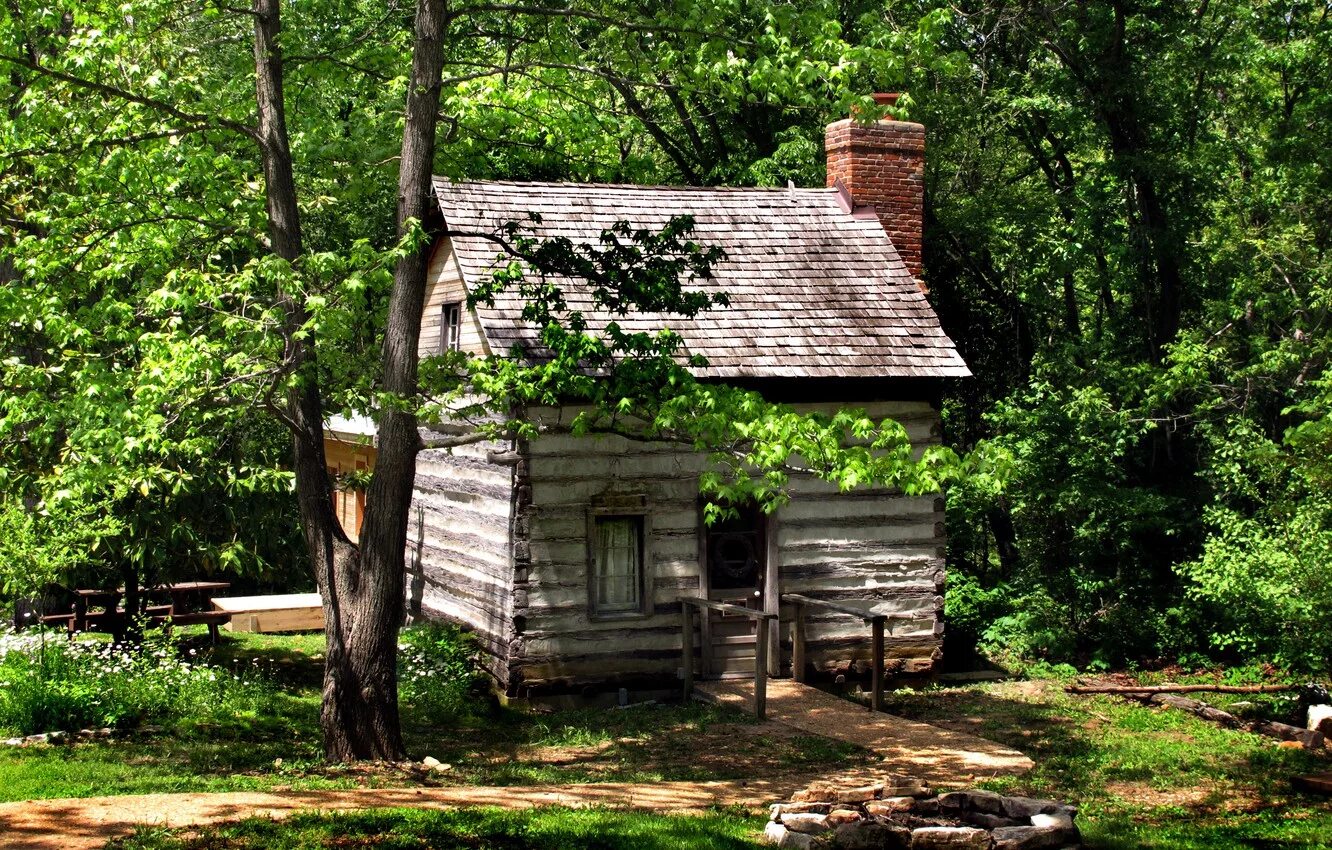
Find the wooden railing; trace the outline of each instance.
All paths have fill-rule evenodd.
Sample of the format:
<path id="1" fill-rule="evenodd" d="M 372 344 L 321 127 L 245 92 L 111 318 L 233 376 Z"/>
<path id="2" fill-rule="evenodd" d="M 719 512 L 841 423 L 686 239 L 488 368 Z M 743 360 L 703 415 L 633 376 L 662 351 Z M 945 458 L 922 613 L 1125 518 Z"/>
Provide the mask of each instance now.
<path id="1" fill-rule="evenodd" d="M 888 615 L 873 612 L 853 604 L 816 599 L 798 594 L 782 594 L 780 600 L 792 605 L 792 674 L 797 682 L 804 682 L 806 678 L 806 643 L 805 612 L 807 608 L 817 608 L 858 618 L 871 625 L 872 649 L 872 678 L 871 711 L 882 711 L 885 656 L 884 646 L 885 628 Z"/>
<path id="2" fill-rule="evenodd" d="M 683 697 L 687 702 L 692 695 L 694 678 L 694 630 L 695 616 L 703 616 L 704 610 L 714 610 L 727 614 L 744 616 L 756 621 L 757 629 L 755 649 L 754 695 L 754 711 L 757 718 L 763 720 L 766 715 L 766 696 L 769 636 L 771 625 L 778 615 L 732 604 L 719 602 L 699 597 L 680 597 L 682 621 L 682 655 Z M 708 647 L 701 647 L 704 652 L 708 651 Z"/>

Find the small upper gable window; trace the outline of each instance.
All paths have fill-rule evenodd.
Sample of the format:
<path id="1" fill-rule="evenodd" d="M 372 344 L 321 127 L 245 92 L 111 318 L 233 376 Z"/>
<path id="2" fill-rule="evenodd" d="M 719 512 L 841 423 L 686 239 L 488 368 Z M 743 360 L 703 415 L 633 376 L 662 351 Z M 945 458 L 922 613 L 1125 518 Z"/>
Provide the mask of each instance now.
<path id="1" fill-rule="evenodd" d="M 441 334 L 441 353 L 460 350 L 461 344 L 461 325 L 462 307 L 461 302 L 452 302 L 444 305 L 442 309 Z"/>

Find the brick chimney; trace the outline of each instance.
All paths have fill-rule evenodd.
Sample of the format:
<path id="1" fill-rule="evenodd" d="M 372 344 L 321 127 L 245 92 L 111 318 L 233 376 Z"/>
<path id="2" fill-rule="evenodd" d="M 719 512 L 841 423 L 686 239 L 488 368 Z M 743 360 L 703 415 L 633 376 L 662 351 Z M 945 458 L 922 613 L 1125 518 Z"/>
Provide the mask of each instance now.
<path id="1" fill-rule="evenodd" d="M 884 119 L 867 125 L 849 117 L 831 124 L 826 129 L 827 185 L 831 188 L 840 182 L 849 194 L 854 207 L 872 207 L 911 273 L 919 279 L 922 269 L 925 128 L 922 124 Z M 876 104 L 892 106 L 899 95 L 875 93 Z"/>

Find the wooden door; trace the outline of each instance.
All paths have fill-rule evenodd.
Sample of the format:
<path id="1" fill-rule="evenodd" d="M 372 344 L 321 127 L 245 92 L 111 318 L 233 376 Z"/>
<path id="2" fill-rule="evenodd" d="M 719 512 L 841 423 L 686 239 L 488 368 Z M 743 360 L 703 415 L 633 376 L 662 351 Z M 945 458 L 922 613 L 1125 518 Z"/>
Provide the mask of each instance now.
<path id="1" fill-rule="evenodd" d="M 741 509 L 737 517 L 718 522 L 704 531 L 704 553 L 708 586 L 708 598 L 761 611 L 765 609 L 764 589 L 766 568 L 765 521 L 761 511 L 752 506 Z M 742 615 L 726 614 L 709 610 L 704 650 L 707 654 L 706 672 L 719 676 L 752 676 L 754 671 L 756 631 L 756 621 Z"/>

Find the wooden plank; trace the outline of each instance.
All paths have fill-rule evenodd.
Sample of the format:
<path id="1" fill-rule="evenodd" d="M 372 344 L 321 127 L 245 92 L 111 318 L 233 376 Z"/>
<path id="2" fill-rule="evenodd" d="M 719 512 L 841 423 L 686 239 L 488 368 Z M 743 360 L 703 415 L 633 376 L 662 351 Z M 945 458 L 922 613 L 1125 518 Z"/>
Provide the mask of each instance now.
<path id="1" fill-rule="evenodd" d="M 820 608 L 856 617 L 867 623 L 871 623 L 877 621 L 881 624 L 887 618 L 886 614 L 868 610 L 869 606 L 853 605 L 848 603 L 828 600 L 816 599 L 805 595 L 788 593 L 783 595 L 782 600 L 790 602 L 796 602 L 811 608 Z"/>
<path id="2" fill-rule="evenodd" d="M 766 719 L 766 693 L 768 660 L 767 656 L 769 631 L 772 623 L 770 618 L 766 617 L 758 621 L 758 638 L 755 647 L 757 652 L 754 668 L 755 694 L 755 715 L 760 721 Z"/>
<path id="3" fill-rule="evenodd" d="M 249 612 L 247 617 L 234 615 L 225 627 L 230 631 L 273 633 L 277 632 L 323 630 L 324 626 L 323 608 L 288 609 Z"/>
<path id="4" fill-rule="evenodd" d="M 766 612 L 728 603 L 719 602 L 698 597 L 679 597 L 682 603 L 715 610 L 721 613 L 747 617 L 754 620 L 765 621 L 775 619 L 775 615 Z"/>
<path id="5" fill-rule="evenodd" d="M 796 681 L 804 683 L 807 677 L 806 666 L 806 643 L 804 613 L 804 606 L 800 603 L 794 603 L 792 617 L 792 674 Z"/>
<path id="6" fill-rule="evenodd" d="M 871 623 L 872 635 L 872 682 L 871 711 L 879 712 L 883 710 L 884 665 L 884 620 L 880 617 L 876 617 Z"/>
<path id="7" fill-rule="evenodd" d="M 687 605 L 681 605 L 682 634 L 682 656 L 683 690 L 682 698 L 687 703 L 692 696 L 694 675 L 693 608 Z"/>
<path id="8" fill-rule="evenodd" d="M 315 607 L 322 607 L 322 601 L 319 593 L 304 593 L 300 594 L 291 594 L 243 597 L 215 597 L 211 600 L 214 609 L 234 613 L 244 613 Z"/>

